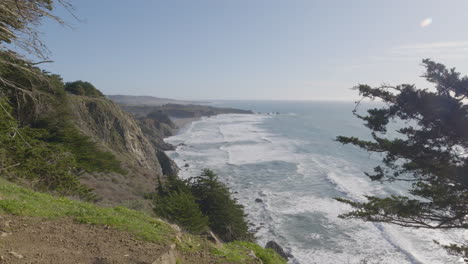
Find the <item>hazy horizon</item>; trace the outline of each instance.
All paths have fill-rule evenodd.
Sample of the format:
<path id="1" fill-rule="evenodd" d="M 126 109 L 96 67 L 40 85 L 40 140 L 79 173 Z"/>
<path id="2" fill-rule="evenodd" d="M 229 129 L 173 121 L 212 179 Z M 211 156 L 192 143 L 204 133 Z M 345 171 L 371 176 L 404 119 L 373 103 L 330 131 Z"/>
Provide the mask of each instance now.
<path id="1" fill-rule="evenodd" d="M 123 96 L 146 97 L 153 97 L 159 99 L 165 99 L 183 101 L 207 102 L 218 101 L 257 101 L 261 102 L 265 101 L 269 102 L 274 101 L 282 101 L 287 102 L 291 101 L 304 102 L 354 102 L 358 100 L 362 97 L 356 96 L 357 99 L 344 98 L 340 99 L 341 98 L 308 99 L 251 99 L 244 99 L 240 98 L 224 99 L 211 98 L 191 99 L 181 98 L 165 97 L 161 97 L 156 95 L 140 94 L 133 94 L 135 95 L 127 94 L 122 94 L 105 94 L 105 96 Z"/>
<path id="2" fill-rule="evenodd" d="M 427 57 L 455 68 L 464 73 L 468 73 L 468 38 L 462 35 L 468 23 L 461 11 L 468 8 L 468 1 L 456 0 L 443 2 L 432 0 L 378 2 L 369 0 L 349 1 L 304 1 L 257 0 L 222 1 L 208 0 L 142 1 L 137 4 L 119 0 L 106 0 L 98 1 L 85 0 L 74 2 L 76 15 L 82 20 L 77 22 L 64 10 L 56 10 L 72 27 L 63 27 L 48 21 L 40 27 L 54 63 L 44 65 L 46 70 L 59 74 L 67 81 L 82 80 L 91 82 L 106 94 L 145 95 L 183 100 L 313 100 L 352 101 L 358 99 L 358 92 L 348 89 L 360 83 L 373 85 L 409 83 L 424 87 L 431 87 L 418 77 L 422 74 L 421 60 Z"/>

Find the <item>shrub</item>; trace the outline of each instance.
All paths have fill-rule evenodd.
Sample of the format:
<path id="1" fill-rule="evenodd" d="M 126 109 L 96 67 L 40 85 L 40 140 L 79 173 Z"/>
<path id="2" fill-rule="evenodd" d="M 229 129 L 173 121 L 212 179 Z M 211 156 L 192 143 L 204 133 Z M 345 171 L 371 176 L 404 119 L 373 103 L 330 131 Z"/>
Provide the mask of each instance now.
<path id="1" fill-rule="evenodd" d="M 64 121 L 55 129 L 53 129 L 54 134 L 47 139 L 53 142 L 61 143 L 65 148 L 69 149 L 76 159 L 77 167 L 88 172 L 116 172 L 122 174 L 128 173 L 122 168 L 120 163 L 112 153 L 100 150 L 98 146 L 90 137 L 82 135 L 73 125 Z"/>
<path id="2" fill-rule="evenodd" d="M 76 95 L 92 97 L 103 97 L 104 95 L 96 88 L 90 83 L 88 82 L 78 81 L 74 81 L 76 82 L 69 82 L 65 84 L 65 91 Z"/>
<path id="3" fill-rule="evenodd" d="M 237 203 L 231 196 L 228 188 L 222 183 L 218 179 L 217 175 L 211 170 L 205 169 L 200 176 L 191 178 L 185 181 L 179 179 L 175 176 L 170 176 L 164 186 L 160 182 L 156 193 L 146 196 L 155 200 L 155 212 L 161 216 L 173 221 L 179 224 L 187 229 L 191 228 L 190 225 L 194 225 L 201 230 L 201 225 L 202 221 L 206 225 L 223 240 L 228 242 L 238 240 L 253 240 L 253 235 L 248 229 L 248 223 L 245 218 L 243 206 Z M 201 219 L 208 219 L 208 223 Z"/>
<path id="4" fill-rule="evenodd" d="M 212 171 L 208 169 L 205 169 L 200 176 L 189 179 L 189 183 L 192 193 L 195 197 L 203 213 L 209 217 L 209 226 L 219 237 L 225 241 L 244 240 L 253 240 L 253 234 L 248 229 L 248 222 L 246 221 L 243 206 L 239 204 L 231 197 L 229 189 L 221 182 L 218 179 L 217 175 Z"/>
<path id="5" fill-rule="evenodd" d="M 182 192 L 172 192 L 167 195 L 159 197 L 158 198 L 156 203 L 155 212 L 159 215 L 179 225 L 186 230 L 192 233 L 197 234 L 202 232 L 207 229 L 208 222 L 208 218 L 202 214 L 198 205 L 195 201 L 195 198 L 190 193 Z"/>
<path id="6" fill-rule="evenodd" d="M 8 178 L 13 179 L 18 178 L 27 179 L 37 189 L 52 191 L 70 195 L 76 194 L 88 199 L 94 198 L 89 189 L 80 184 L 78 180 L 72 172 L 76 166 L 76 162 L 73 155 L 61 146 L 40 140 L 48 135 L 48 131 L 41 129 L 26 127 L 21 127 L 18 122 L 11 114 L 12 108 L 7 102 L 5 98 L 0 97 L 0 172 Z"/>

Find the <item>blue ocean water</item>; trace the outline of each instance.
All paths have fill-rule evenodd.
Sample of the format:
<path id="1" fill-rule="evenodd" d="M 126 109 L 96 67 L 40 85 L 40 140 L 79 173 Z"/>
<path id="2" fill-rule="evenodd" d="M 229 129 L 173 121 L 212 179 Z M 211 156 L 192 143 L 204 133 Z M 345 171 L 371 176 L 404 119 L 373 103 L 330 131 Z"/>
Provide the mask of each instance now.
<path id="1" fill-rule="evenodd" d="M 401 263 L 460 263 L 458 258 L 448 254 L 432 241 L 436 239 L 443 243 L 467 241 L 468 231 L 445 232 L 430 230 L 405 229 L 397 226 L 341 219 L 337 216 L 350 210 L 348 206 L 336 201 L 334 197 L 343 197 L 359 201 L 366 195 L 405 194 L 406 186 L 400 183 L 382 185 L 369 180 L 363 173 L 379 163 L 379 156 L 370 154 L 350 146 L 343 146 L 333 140 L 338 135 L 355 136 L 365 138 L 369 137 L 369 132 L 351 112 L 354 107 L 354 103 L 334 102 L 231 101 L 217 102 L 214 106 L 225 106 L 251 110 L 261 113 L 249 115 L 231 114 L 205 118 L 190 125 L 179 134 L 167 139 L 172 144 L 185 144 L 168 153 L 182 168 L 180 176 L 186 178 L 200 174 L 202 168 L 209 168 L 217 172 L 221 180 L 229 186 L 240 203 L 244 205 L 253 229 L 257 230 L 258 244 L 265 245 L 270 239 L 277 242 L 294 255 L 289 263 Z"/>

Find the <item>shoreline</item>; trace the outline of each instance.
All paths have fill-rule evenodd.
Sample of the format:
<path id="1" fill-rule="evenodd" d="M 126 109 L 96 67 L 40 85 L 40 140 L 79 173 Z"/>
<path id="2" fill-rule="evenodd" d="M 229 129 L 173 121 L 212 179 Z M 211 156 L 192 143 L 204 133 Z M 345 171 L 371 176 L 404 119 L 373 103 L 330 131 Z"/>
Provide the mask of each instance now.
<path id="1" fill-rule="evenodd" d="M 169 117 L 172 122 L 176 125 L 176 128 L 173 129 L 173 133 L 171 136 L 167 136 L 169 137 L 177 135 L 181 133 L 186 130 L 187 127 L 194 122 L 202 120 L 204 118 L 206 118 L 220 115 L 224 115 L 225 113 L 221 113 L 222 114 L 218 114 L 209 116 L 205 116 L 191 117 L 185 118 Z M 254 113 L 248 113 L 251 114 L 256 114 Z M 232 114 L 230 113 L 226 113 L 227 114 Z"/>
<path id="2" fill-rule="evenodd" d="M 191 117 L 189 118 L 170 118 L 172 122 L 176 125 L 176 128 L 173 129 L 173 134 L 170 136 L 174 136 L 179 134 L 186 130 L 187 127 L 194 122 L 202 119 L 202 117 Z"/>

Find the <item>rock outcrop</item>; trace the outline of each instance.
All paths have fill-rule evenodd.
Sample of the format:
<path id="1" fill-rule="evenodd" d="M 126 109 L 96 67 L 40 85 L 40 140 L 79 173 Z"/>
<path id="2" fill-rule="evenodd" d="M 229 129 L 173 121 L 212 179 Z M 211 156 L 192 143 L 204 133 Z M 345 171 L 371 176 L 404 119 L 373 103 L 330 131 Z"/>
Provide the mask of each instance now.
<path id="1" fill-rule="evenodd" d="M 265 249 L 266 248 L 270 248 L 272 249 L 282 257 L 287 260 L 288 259 L 292 257 L 293 256 L 289 253 L 286 253 L 282 247 L 274 241 L 269 241 L 266 245 Z"/>

